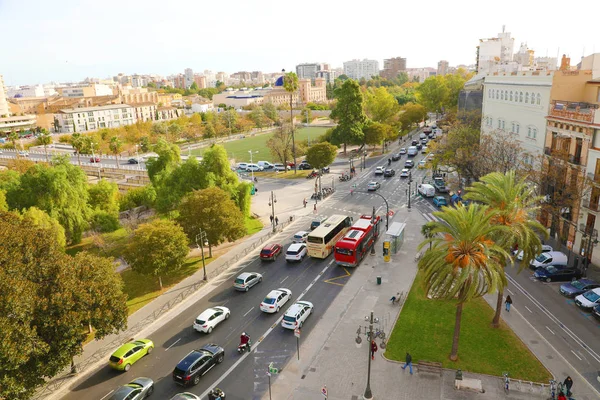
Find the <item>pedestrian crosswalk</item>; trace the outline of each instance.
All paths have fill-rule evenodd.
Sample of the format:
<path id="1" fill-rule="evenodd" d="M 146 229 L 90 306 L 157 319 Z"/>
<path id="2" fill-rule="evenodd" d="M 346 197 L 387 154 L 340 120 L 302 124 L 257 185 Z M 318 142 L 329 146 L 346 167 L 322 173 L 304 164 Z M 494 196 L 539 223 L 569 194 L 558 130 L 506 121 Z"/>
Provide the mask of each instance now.
<path id="1" fill-rule="evenodd" d="M 441 220 L 432 213 L 422 213 L 422 216 L 429 222 L 440 222 Z"/>

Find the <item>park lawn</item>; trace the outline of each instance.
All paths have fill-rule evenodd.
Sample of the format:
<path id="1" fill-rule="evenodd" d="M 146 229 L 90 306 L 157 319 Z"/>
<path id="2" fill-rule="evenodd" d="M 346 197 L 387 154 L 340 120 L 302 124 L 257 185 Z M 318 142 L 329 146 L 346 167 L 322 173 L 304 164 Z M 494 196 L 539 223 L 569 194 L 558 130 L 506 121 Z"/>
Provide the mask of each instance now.
<path id="1" fill-rule="evenodd" d="M 255 164 L 258 160 L 269 161 L 275 163 L 280 161 L 274 159 L 266 144 L 267 140 L 275 133 L 273 132 L 262 134 L 258 134 L 254 136 L 249 135 L 242 139 L 222 143 L 227 152 L 229 158 L 234 159 L 236 163 L 243 162 L 250 162 L 250 156 L 249 151 L 253 151 L 252 160 Z M 295 130 L 295 139 L 298 143 L 309 138 L 313 140 L 325 133 L 328 128 L 324 127 L 302 127 Z M 191 151 L 191 155 L 202 155 L 205 150 L 210 147 L 205 147 Z"/>
<path id="2" fill-rule="evenodd" d="M 116 231 L 102 234 L 100 236 L 106 245 L 104 249 L 97 246 L 93 241 L 93 237 L 86 237 L 78 244 L 70 246 L 66 249 L 66 253 L 73 256 L 79 252 L 85 250 L 94 255 L 117 258 L 122 255 L 129 241 L 129 236 L 125 228 L 121 228 Z"/>
<path id="3" fill-rule="evenodd" d="M 251 236 L 260 231 L 263 229 L 263 224 L 260 220 L 260 219 L 252 217 L 246 217 L 245 220 L 245 224 L 248 237 L 249 236 Z"/>
<path id="4" fill-rule="evenodd" d="M 498 329 L 491 328 L 490 323 L 495 312 L 484 299 L 480 298 L 465 304 L 463 310 L 459 348 L 459 358 L 457 362 L 449 361 L 449 355 L 451 350 L 455 316 L 455 302 L 426 299 L 423 288 L 420 272 L 416 278 L 386 347 L 385 357 L 404 363 L 406 352 L 410 353 L 415 364 L 420 360 L 434 362 L 441 362 L 444 368 L 454 369 L 497 376 L 508 371 L 511 378 L 536 382 L 548 382 L 552 377 L 550 373 L 503 321 Z"/>
<path id="5" fill-rule="evenodd" d="M 283 172 L 266 172 L 254 173 L 259 177 L 265 178 L 288 179 L 306 179 L 307 175 L 313 171 L 303 170 L 299 170 L 295 174 L 293 169 Z"/>

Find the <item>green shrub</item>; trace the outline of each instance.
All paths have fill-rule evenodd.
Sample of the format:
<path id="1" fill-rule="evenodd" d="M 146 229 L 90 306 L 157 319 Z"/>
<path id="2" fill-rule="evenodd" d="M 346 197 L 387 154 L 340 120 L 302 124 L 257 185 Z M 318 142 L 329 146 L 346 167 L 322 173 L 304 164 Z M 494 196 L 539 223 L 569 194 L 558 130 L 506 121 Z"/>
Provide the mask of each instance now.
<path id="1" fill-rule="evenodd" d="M 122 195 L 119 202 L 119 207 L 121 212 L 141 206 L 153 207 L 156 197 L 156 191 L 152 185 L 147 185 L 147 186 L 139 188 L 129 190 L 126 194 Z"/>
<path id="2" fill-rule="evenodd" d="M 90 224 L 93 229 L 100 232 L 112 232 L 120 228 L 119 219 L 105 211 L 101 210 L 97 210 L 93 213 Z"/>

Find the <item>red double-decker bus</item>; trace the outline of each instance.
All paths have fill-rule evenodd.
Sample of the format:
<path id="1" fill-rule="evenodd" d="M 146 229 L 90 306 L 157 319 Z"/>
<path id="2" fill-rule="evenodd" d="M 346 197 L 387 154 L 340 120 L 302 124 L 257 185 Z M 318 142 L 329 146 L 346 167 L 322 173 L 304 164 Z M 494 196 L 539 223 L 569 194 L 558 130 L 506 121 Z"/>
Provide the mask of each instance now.
<path id="1" fill-rule="evenodd" d="M 344 237 L 335 244 L 335 250 L 334 255 L 336 263 L 341 266 L 350 267 L 358 266 L 361 261 L 374 244 L 379 236 L 380 221 L 382 221 L 378 215 L 372 223 L 372 216 L 363 215 L 350 228 Z"/>

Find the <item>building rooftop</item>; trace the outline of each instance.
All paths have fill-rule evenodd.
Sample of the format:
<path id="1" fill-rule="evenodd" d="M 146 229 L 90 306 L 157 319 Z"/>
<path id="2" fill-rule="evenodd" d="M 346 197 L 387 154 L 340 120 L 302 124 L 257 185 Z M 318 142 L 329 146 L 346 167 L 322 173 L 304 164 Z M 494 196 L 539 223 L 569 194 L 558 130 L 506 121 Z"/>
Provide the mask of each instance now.
<path id="1" fill-rule="evenodd" d="M 59 111 L 63 113 L 82 112 L 89 112 L 106 110 L 115 109 L 129 108 L 133 106 L 126 104 L 112 104 L 110 105 L 91 107 L 83 107 L 81 108 L 63 109 Z"/>

